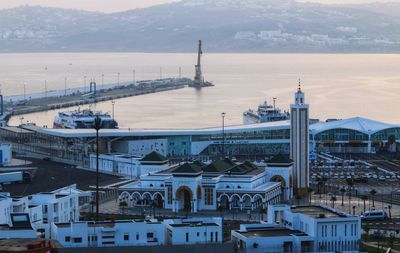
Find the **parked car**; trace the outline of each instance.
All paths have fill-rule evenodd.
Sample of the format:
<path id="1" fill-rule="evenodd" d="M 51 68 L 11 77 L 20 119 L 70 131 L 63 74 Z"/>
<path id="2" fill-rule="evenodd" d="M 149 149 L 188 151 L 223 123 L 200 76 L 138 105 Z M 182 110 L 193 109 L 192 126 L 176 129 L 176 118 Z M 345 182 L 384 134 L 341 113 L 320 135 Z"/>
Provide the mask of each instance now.
<path id="1" fill-rule="evenodd" d="M 384 220 L 388 218 L 388 217 L 385 211 L 383 210 L 369 210 L 371 211 L 366 211 L 362 216 L 361 214 L 361 219 L 364 220 Z"/>

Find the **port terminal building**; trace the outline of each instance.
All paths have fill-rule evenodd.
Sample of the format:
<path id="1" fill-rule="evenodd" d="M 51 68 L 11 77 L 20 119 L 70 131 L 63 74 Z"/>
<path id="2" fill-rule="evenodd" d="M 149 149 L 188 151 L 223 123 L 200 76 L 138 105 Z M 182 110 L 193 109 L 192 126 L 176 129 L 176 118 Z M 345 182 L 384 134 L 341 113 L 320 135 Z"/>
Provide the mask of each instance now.
<path id="1" fill-rule="evenodd" d="M 99 148 L 101 154 L 120 153 L 135 156 L 144 156 L 155 151 L 170 159 L 191 157 L 199 159 L 203 157 L 209 159 L 222 156 L 241 157 L 252 160 L 261 159 L 278 154 L 290 154 L 290 121 L 277 121 L 247 125 L 242 125 L 196 129 L 101 129 L 99 133 Z M 90 156 L 95 153 L 96 133 L 94 129 L 58 129 L 42 128 L 32 125 L 24 125 L 17 127 L 0 127 L 0 140 L 11 144 L 13 152 L 21 153 L 39 158 L 44 158 L 81 166 L 90 167 Z M 360 117 L 310 124 L 309 131 L 309 139 L 310 151 L 318 152 L 320 151 L 338 153 L 372 153 L 389 146 L 396 151 L 400 148 L 400 125 L 387 123 Z"/>

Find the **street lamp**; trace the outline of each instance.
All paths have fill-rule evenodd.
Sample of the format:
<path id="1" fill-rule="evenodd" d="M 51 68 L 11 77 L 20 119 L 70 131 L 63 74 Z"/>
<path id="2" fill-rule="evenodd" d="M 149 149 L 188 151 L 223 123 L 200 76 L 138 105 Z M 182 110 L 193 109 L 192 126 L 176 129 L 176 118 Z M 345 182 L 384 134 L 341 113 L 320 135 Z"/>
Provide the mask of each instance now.
<path id="1" fill-rule="evenodd" d="M 96 221 L 99 221 L 99 130 L 100 130 L 102 126 L 102 122 L 100 117 L 98 116 L 100 115 L 96 115 L 96 117 L 94 121 L 94 125 L 93 126 L 96 131 Z"/>
<path id="2" fill-rule="evenodd" d="M 133 86 L 135 86 L 136 82 L 135 73 L 136 75 L 135 70 L 136 69 L 133 69 Z"/>
<path id="3" fill-rule="evenodd" d="M 64 86 L 65 90 L 64 92 L 66 97 L 67 93 L 67 77 L 65 77 L 65 83 L 64 84 L 65 88 Z"/>
<path id="4" fill-rule="evenodd" d="M 84 94 L 86 91 L 86 80 L 87 76 L 85 74 L 84 79 Z"/>
<path id="5" fill-rule="evenodd" d="M 222 121 L 222 157 L 225 157 L 225 131 L 224 127 L 225 129 L 225 125 L 224 121 L 226 114 L 227 113 L 223 112 L 221 113 Z"/>
<path id="6" fill-rule="evenodd" d="M 112 117 L 113 121 L 115 117 L 115 110 L 114 109 L 115 105 L 115 101 L 113 99 L 111 103 L 112 103 Z"/>

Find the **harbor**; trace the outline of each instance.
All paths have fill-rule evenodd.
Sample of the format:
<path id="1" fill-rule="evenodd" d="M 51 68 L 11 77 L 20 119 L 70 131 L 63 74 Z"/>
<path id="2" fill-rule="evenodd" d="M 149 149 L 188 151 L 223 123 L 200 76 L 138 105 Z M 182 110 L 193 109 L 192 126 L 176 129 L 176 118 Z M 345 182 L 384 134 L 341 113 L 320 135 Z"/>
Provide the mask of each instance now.
<path id="1" fill-rule="evenodd" d="M 185 78 L 167 78 L 165 79 L 140 81 L 133 83 L 124 83 L 117 85 L 109 85 L 103 86 L 97 89 L 95 82 L 92 82 L 87 92 L 85 87 L 53 91 L 44 93 L 28 94 L 10 97 L 4 97 L 4 103 L 1 121 L 3 126 L 7 124 L 8 119 L 12 116 L 45 111 L 64 108 L 83 105 L 129 97 L 142 95 L 179 89 L 189 86 L 192 82 L 192 80 Z"/>

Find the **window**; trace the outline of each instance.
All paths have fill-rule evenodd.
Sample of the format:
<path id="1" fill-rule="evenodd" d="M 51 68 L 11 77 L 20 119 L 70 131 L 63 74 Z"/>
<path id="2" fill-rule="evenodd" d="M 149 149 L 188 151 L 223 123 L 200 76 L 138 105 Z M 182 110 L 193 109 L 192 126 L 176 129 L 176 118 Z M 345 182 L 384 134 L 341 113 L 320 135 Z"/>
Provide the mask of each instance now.
<path id="1" fill-rule="evenodd" d="M 139 240 L 139 234 L 137 232 L 136 236 L 136 240 Z"/>
<path id="2" fill-rule="evenodd" d="M 149 233 L 147 233 L 147 238 L 153 238 L 154 236 L 155 235 L 151 232 Z"/>
<path id="3" fill-rule="evenodd" d="M 204 189 L 205 195 L 205 205 L 213 205 L 213 196 L 214 198 L 213 194 L 214 190 L 213 192 L 213 188 L 206 188 Z"/>
<path id="4" fill-rule="evenodd" d="M 70 242 L 71 240 L 70 236 L 66 236 L 65 238 L 65 242 Z"/>
<path id="5" fill-rule="evenodd" d="M 168 204 L 172 204 L 172 188 L 173 187 L 169 186 L 167 188 L 168 202 Z"/>
<path id="6" fill-rule="evenodd" d="M 197 232 L 197 236 L 198 238 L 200 233 L 198 232 Z"/>
<path id="7" fill-rule="evenodd" d="M 346 223 L 344 228 L 345 232 L 345 236 L 347 236 L 347 225 Z"/>
<path id="8" fill-rule="evenodd" d="M 82 242 L 82 238 L 80 237 L 76 237 L 78 238 L 73 238 L 73 242 L 76 243 L 81 243 Z"/>
<path id="9" fill-rule="evenodd" d="M 124 234 L 124 239 L 125 241 L 129 241 L 129 234 Z"/>
<path id="10" fill-rule="evenodd" d="M 213 232 L 211 232 L 210 236 L 210 240 L 212 243 L 214 238 L 213 237 L 213 234 L 214 236 Z"/>
<path id="11" fill-rule="evenodd" d="M 215 232 L 215 241 L 218 242 L 218 232 Z"/>
<path id="12" fill-rule="evenodd" d="M 189 233 L 186 233 L 186 242 L 189 242 Z"/>

